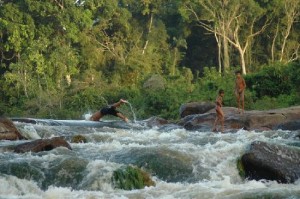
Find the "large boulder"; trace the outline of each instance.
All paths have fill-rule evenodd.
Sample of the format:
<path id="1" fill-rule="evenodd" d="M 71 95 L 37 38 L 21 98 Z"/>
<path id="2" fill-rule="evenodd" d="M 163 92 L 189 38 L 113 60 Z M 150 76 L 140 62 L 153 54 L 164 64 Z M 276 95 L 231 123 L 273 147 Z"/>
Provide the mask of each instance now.
<path id="1" fill-rule="evenodd" d="M 21 135 L 21 134 L 15 126 L 12 121 L 6 118 L 2 117 L 0 117 L 0 140 L 14 140 L 25 139 L 25 137 Z"/>
<path id="2" fill-rule="evenodd" d="M 117 162 L 118 163 L 135 165 L 140 168 L 142 168 L 149 172 L 153 175 L 157 176 L 159 179 L 169 182 L 192 182 L 196 181 L 195 176 L 193 172 L 193 165 L 192 158 L 186 154 L 161 147 L 157 147 L 153 148 L 144 148 L 140 149 L 140 148 L 133 149 L 129 151 L 121 151 L 117 154 L 111 157 L 111 161 Z"/>
<path id="3" fill-rule="evenodd" d="M 65 147 L 71 150 L 72 150 L 71 146 L 69 145 L 67 141 L 60 137 L 55 137 L 51 139 L 40 139 L 25 143 L 15 146 L 14 151 L 14 152 L 18 153 L 33 152 L 48 151 L 58 147 Z"/>
<path id="4" fill-rule="evenodd" d="M 300 178 L 300 148 L 287 146 L 256 141 L 251 144 L 250 150 L 243 155 L 241 159 L 241 164 L 244 169 L 245 177 L 252 179 L 259 180 L 263 179 L 270 180 L 275 180 L 281 183 L 293 183 Z"/>
<path id="5" fill-rule="evenodd" d="M 212 109 L 215 107 L 215 104 L 211 102 L 192 102 L 188 103 L 181 105 L 179 112 L 180 116 L 180 118 L 183 118 L 189 115 L 198 114 L 203 114 Z"/>
<path id="6" fill-rule="evenodd" d="M 206 131 L 211 129 L 214 121 L 215 119 L 215 113 L 204 113 L 206 114 L 189 115 L 181 119 L 178 124 L 183 126 L 185 129 L 190 130 L 201 130 Z"/>
<path id="7" fill-rule="evenodd" d="M 259 111 L 254 110 L 252 111 L 247 111 L 243 114 L 239 114 L 237 108 L 231 107 L 222 107 L 225 115 L 225 129 L 233 130 L 242 128 L 248 130 L 270 130 L 274 129 L 295 130 L 299 130 L 300 106 L 294 106 L 296 107 L 285 108 L 273 110 Z M 189 115 L 181 119 L 178 124 L 179 124 L 189 130 L 206 130 L 212 128 L 216 115 L 215 110 L 213 109 L 206 113 L 202 114 Z"/>

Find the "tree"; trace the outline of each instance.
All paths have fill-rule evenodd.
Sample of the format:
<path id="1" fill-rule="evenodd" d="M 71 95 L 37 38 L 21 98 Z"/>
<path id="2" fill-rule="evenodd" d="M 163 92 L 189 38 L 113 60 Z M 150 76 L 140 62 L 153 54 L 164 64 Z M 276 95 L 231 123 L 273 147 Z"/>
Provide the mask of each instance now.
<path id="1" fill-rule="evenodd" d="M 254 37 L 262 33 L 265 28 L 266 28 L 268 20 L 267 19 L 262 23 L 262 19 L 265 15 L 265 11 L 253 0 L 230 0 L 232 1 L 224 0 L 221 1 L 217 0 L 196 0 L 192 1 L 185 1 L 185 7 L 186 11 L 191 12 L 197 22 L 204 28 L 215 35 L 219 50 L 219 54 L 221 52 L 220 48 L 223 47 L 223 56 L 219 55 L 219 60 L 223 57 L 223 66 L 225 69 L 229 67 L 229 59 L 228 42 L 239 51 L 240 61 L 243 74 L 246 74 L 246 69 L 245 54 L 251 43 Z"/>
<path id="2" fill-rule="evenodd" d="M 272 12 L 273 14 L 273 22 L 276 28 L 272 28 L 273 36 L 271 50 L 271 61 L 273 62 L 278 61 L 287 63 L 299 59 L 299 51 L 300 45 L 299 40 L 299 36 L 293 36 L 296 38 L 291 38 L 293 35 L 293 28 L 298 21 L 299 23 L 300 17 L 299 19 L 300 13 L 300 2 L 297 0 L 277 0 L 273 2 Z"/>

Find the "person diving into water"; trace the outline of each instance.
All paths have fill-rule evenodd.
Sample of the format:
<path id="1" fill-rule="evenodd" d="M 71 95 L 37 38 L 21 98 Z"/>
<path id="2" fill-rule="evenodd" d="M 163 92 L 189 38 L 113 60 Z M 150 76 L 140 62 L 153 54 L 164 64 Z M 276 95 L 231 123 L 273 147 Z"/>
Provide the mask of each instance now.
<path id="1" fill-rule="evenodd" d="M 119 100 L 119 101 L 111 105 L 104 107 L 99 111 L 95 112 L 90 118 L 91 121 L 99 121 L 103 116 L 108 115 L 112 115 L 121 118 L 123 121 L 128 122 L 129 122 L 128 118 L 125 116 L 119 111 L 116 109 L 119 107 L 123 104 L 125 103 L 129 103 L 126 100 L 122 99 Z"/>

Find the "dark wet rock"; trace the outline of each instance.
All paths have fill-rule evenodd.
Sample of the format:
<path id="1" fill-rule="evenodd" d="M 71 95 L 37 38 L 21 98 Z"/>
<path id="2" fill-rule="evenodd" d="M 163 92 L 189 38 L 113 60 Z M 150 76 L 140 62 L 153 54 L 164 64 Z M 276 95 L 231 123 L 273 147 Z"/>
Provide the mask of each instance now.
<path id="1" fill-rule="evenodd" d="M 203 114 L 191 115 L 184 117 L 183 120 L 182 118 L 178 124 L 183 126 L 185 129 L 190 130 L 198 130 L 200 129 L 206 131 L 211 129 L 215 118 L 215 114 L 213 113 L 207 113 Z"/>
<path id="2" fill-rule="evenodd" d="M 300 106 L 293 107 L 273 110 L 261 111 L 247 111 L 243 114 L 239 114 L 237 108 L 231 107 L 222 107 L 225 115 L 225 129 L 235 129 L 256 130 L 267 130 L 278 129 L 278 127 L 285 127 L 295 130 L 299 128 L 298 123 L 300 116 Z M 202 130 L 204 131 L 212 128 L 216 115 L 215 110 L 211 110 L 206 113 L 202 114 L 191 115 L 184 117 L 177 123 L 189 130 Z"/>
<path id="3" fill-rule="evenodd" d="M 63 138 L 57 137 L 55 137 L 51 139 L 40 139 L 25 143 L 15 146 L 14 151 L 14 152 L 18 153 L 33 152 L 48 151 L 58 147 L 65 147 L 71 150 L 72 150 L 71 146 L 69 145 L 67 141 L 66 142 Z"/>
<path id="4" fill-rule="evenodd" d="M 35 180 L 36 182 L 40 182 L 46 179 L 43 173 L 39 167 L 41 164 L 41 162 L 35 161 L 37 162 L 26 159 L 28 160 L 26 161 L 21 160 L 17 161 L 9 160 L 0 162 L 0 171 L 1 175 L 4 174 L 8 175 L 15 176 L 20 179 Z M 42 186 L 40 185 L 42 184 L 38 183 L 39 186 Z"/>
<path id="5" fill-rule="evenodd" d="M 157 130 L 164 132 L 168 132 L 174 130 L 183 129 L 183 127 L 176 124 L 165 124 L 167 125 L 163 125 Z"/>
<path id="6" fill-rule="evenodd" d="M 144 169 L 149 172 L 154 176 L 156 176 L 161 179 L 168 182 L 195 182 L 195 174 L 193 173 L 192 158 L 185 154 L 167 149 L 163 148 L 144 148 L 142 149 L 133 149 L 129 151 L 121 152 L 117 154 L 110 158 L 113 161 L 125 164 L 132 164 Z"/>
<path id="7" fill-rule="evenodd" d="M 241 159 L 242 165 L 245 171 L 245 176 L 250 179 L 259 180 L 263 179 L 270 180 L 275 180 L 281 183 L 293 183 L 300 178 L 300 149 L 296 147 L 292 147 L 284 145 L 273 144 L 262 142 L 256 141 L 251 144 L 250 150 L 243 155 Z"/>
<path id="8" fill-rule="evenodd" d="M 43 189 L 47 189 L 49 186 L 64 187 L 71 187 L 75 189 L 78 188 L 78 187 L 86 175 L 85 171 L 87 164 L 88 166 L 88 161 L 80 158 L 71 157 L 69 158 L 63 159 L 58 162 L 56 160 L 55 162 L 51 162 L 50 169 L 44 171 L 46 176 L 46 180 L 43 181 L 42 186 Z"/>
<path id="9" fill-rule="evenodd" d="M 300 130 L 297 135 L 295 137 L 296 139 L 300 139 Z"/>
<path id="10" fill-rule="evenodd" d="M 203 114 L 212 109 L 215 107 L 215 104 L 211 102 L 192 102 L 188 103 L 181 105 L 179 112 L 180 116 L 180 118 L 183 118 L 189 115 L 199 114 Z"/>
<path id="11" fill-rule="evenodd" d="M 0 118 L 0 140 L 15 140 L 26 139 L 19 131 L 15 126 L 11 120 L 7 118 L 1 117 Z"/>
<path id="12" fill-rule="evenodd" d="M 275 129 L 288 130 L 292 131 L 299 130 L 300 128 L 300 118 L 299 120 L 291 121 L 280 124 L 274 127 L 276 128 L 273 129 L 277 130 Z"/>
<path id="13" fill-rule="evenodd" d="M 147 186 L 149 187 L 151 186 L 155 186 L 155 182 L 153 181 L 148 173 L 137 167 L 129 166 L 125 166 L 127 167 L 122 167 L 114 171 L 113 174 L 112 179 L 114 187 L 117 188 L 126 190 L 141 189 L 142 189 Z"/>
<path id="14" fill-rule="evenodd" d="M 76 135 L 72 137 L 71 142 L 74 143 L 86 143 L 87 141 L 86 137 L 85 137 L 82 135 Z"/>
<path id="15" fill-rule="evenodd" d="M 155 127 L 164 125 L 169 124 L 169 121 L 165 119 L 158 117 L 155 116 L 150 118 L 146 120 L 144 120 L 144 121 L 148 127 Z"/>
<path id="16" fill-rule="evenodd" d="M 31 181 L 35 181 L 40 188 L 44 190 L 47 190 L 49 186 L 66 187 L 71 187 L 78 190 L 78 187 L 86 175 L 85 171 L 88 161 L 79 158 L 71 157 L 62 157 L 60 158 L 56 158 L 46 164 L 43 159 L 21 159 L 17 161 L 13 160 L 1 161 L 0 164 L 0 173 L 12 176 L 15 176 L 21 179 L 25 179 Z"/>
<path id="17" fill-rule="evenodd" d="M 49 119 L 43 119 L 27 118 L 11 118 L 12 121 L 15 122 L 27 123 L 32 124 L 39 124 L 44 125 L 55 126 L 59 126 L 63 125 L 63 124 L 55 120 Z"/>
<path id="18" fill-rule="evenodd" d="M 138 129 L 138 127 L 133 127 L 127 123 L 123 121 L 118 120 L 114 121 L 104 121 L 106 120 L 101 121 L 97 121 L 77 120 L 61 120 L 43 119 L 23 118 L 12 118 L 12 122 L 26 123 L 43 125 L 48 126 L 63 126 L 82 127 L 88 127 L 99 128 L 108 127 L 113 128 L 130 129 L 134 128 Z"/>

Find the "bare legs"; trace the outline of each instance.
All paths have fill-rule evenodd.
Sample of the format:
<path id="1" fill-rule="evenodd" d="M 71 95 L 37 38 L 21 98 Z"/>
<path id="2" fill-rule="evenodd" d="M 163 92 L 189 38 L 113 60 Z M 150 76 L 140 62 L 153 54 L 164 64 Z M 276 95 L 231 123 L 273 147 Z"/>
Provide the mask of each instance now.
<path id="1" fill-rule="evenodd" d="M 238 108 L 238 113 L 242 113 L 243 115 L 244 111 L 244 94 L 245 93 L 241 92 L 242 93 L 236 92 L 236 96 Z"/>
<path id="2" fill-rule="evenodd" d="M 217 113 L 216 117 L 213 127 L 212 131 L 214 132 L 217 131 L 217 126 L 219 122 L 221 125 L 221 132 L 224 132 L 224 114 L 220 107 L 219 107 L 217 108 L 216 109 L 216 115 Z"/>
<path id="3" fill-rule="evenodd" d="M 128 122 L 129 121 L 127 117 L 125 117 L 122 113 L 119 112 L 118 111 L 117 116 L 126 122 Z"/>

